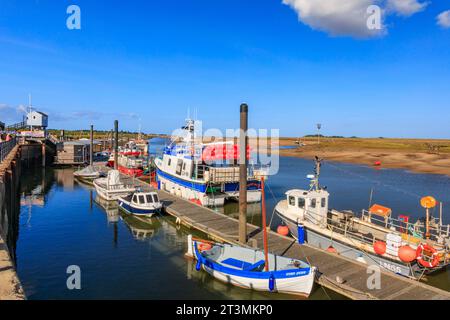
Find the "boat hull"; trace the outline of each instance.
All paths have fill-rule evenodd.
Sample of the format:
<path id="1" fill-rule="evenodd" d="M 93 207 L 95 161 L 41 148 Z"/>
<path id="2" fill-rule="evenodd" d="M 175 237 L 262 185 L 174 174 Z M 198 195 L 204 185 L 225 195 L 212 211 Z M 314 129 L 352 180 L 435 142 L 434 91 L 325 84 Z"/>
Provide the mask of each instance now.
<path id="1" fill-rule="evenodd" d="M 160 208 L 151 208 L 145 209 L 141 208 L 137 208 L 133 206 L 129 203 L 120 198 L 118 200 L 120 208 L 130 214 L 138 216 L 143 216 L 150 217 L 160 212 Z"/>
<path id="2" fill-rule="evenodd" d="M 327 236 L 309 228 L 304 226 L 305 234 L 304 236 L 305 242 L 314 247 L 325 250 L 331 245 L 337 252 L 339 254 L 348 258 L 370 265 L 374 265 L 391 272 L 408 277 L 415 277 L 414 266 L 411 267 L 406 264 L 402 264 L 392 260 L 384 258 L 380 256 L 365 252 L 357 248 L 341 242 L 335 239 L 331 239 Z M 288 227 L 291 235 L 296 239 L 298 239 L 298 224 L 285 216 L 275 208 L 276 213 L 280 218 Z"/>
<path id="3" fill-rule="evenodd" d="M 228 267 L 224 265 L 229 259 L 221 263 L 204 257 L 198 248 L 203 243 L 192 239 L 192 236 L 188 236 L 188 249 L 187 256 L 194 257 L 197 261 L 197 265 L 196 269 L 200 271 L 199 263 L 205 271 L 219 281 L 250 290 L 276 292 L 296 295 L 308 297 L 312 291 L 314 284 L 316 271 L 315 267 L 309 265 L 296 269 L 292 268 L 284 269 L 283 268 L 266 271 L 250 271 L 250 269 L 239 269 L 236 264 L 235 267 Z M 271 264 L 276 263 L 277 257 L 269 253 L 269 260 Z M 242 248 L 242 250 L 253 251 L 252 249 Z M 282 259 L 288 259 L 290 258 L 278 257 Z M 235 260 L 244 263 L 242 260 Z M 254 255 L 259 253 L 255 251 Z"/>
<path id="4" fill-rule="evenodd" d="M 314 271 L 309 274 L 304 276 L 280 279 L 278 277 L 274 282 L 274 292 L 297 295 L 305 297 L 309 297 L 309 296 L 314 284 Z M 239 287 L 259 291 L 269 291 L 270 281 L 269 279 L 248 278 L 217 271 L 210 267 L 203 265 L 203 269 L 212 276 L 218 280 Z"/>
<path id="5" fill-rule="evenodd" d="M 122 197 L 129 195 L 130 193 L 134 191 L 134 189 L 126 189 L 108 190 L 104 187 L 100 185 L 94 180 L 93 184 L 95 188 L 98 195 L 102 198 L 109 201 L 115 201 Z"/>
<path id="6" fill-rule="evenodd" d="M 203 206 L 216 207 L 224 206 L 226 199 L 239 199 L 239 194 L 238 187 L 229 188 L 231 191 L 226 191 L 222 193 L 207 193 L 207 184 L 184 180 L 157 169 L 157 178 L 160 183 L 160 188 L 173 194 L 188 200 L 194 199 L 198 199 Z M 247 203 L 256 203 L 261 201 L 261 190 L 257 189 L 251 189 L 247 191 Z"/>
<path id="7" fill-rule="evenodd" d="M 139 168 L 131 168 L 123 166 L 118 166 L 118 170 L 122 173 L 132 177 L 138 177 L 142 176 L 144 172 L 143 169 Z"/>

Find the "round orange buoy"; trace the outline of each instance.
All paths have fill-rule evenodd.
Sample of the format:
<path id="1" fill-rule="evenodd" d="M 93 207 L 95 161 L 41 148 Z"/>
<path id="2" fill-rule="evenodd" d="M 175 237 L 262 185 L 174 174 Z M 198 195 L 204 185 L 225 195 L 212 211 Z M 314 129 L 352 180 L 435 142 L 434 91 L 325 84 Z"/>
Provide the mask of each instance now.
<path id="1" fill-rule="evenodd" d="M 277 229 L 277 233 L 284 236 L 288 236 L 289 234 L 289 229 L 288 227 L 284 225 L 279 225 Z"/>
<path id="2" fill-rule="evenodd" d="M 331 245 L 325 250 L 328 252 L 333 253 L 337 253 L 337 250 Z"/>
<path id="3" fill-rule="evenodd" d="M 211 249 L 212 247 L 212 245 L 208 243 L 200 243 L 198 247 L 200 251 L 206 251 Z"/>
<path id="4" fill-rule="evenodd" d="M 437 204 L 436 199 L 430 196 L 425 197 L 421 198 L 420 202 L 422 207 L 427 208 L 427 209 L 434 208 L 436 205 Z"/>
<path id="5" fill-rule="evenodd" d="M 402 262 L 409 263 L 415 260 L 417 255 L 415 250 L 408 245 L 403 245 L 405 246 L 401 246 L 398 251 L 398 256 Z"/>
<path id="6" fill-rule="evenodd" d="M 375 161 L 374 164 L 374 166 L 381 166 L 382 162 L 381 164 L 381 161 Z"/>
<path id="7" fill-rule="evenodd" d="M 382 241 L 376 241 L 374 244 L 374 249 L 375 253 L 379 255 L 383 255 L 386 251 L 386 243 Z"/>
<path id="8" fill-rule="evenodd" d="M 200 200 L 201 199 L 197 199 L 194 198 L 190 199 L 190 202 L 194 203 L 198 205 L 202 206 L 202 204 Z"/>

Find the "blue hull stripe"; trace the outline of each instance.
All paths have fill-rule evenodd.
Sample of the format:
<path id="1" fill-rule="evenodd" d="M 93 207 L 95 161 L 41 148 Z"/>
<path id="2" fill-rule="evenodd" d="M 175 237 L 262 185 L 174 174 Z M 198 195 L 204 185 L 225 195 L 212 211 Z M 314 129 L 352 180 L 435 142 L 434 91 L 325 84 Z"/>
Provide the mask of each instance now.
<path id="1" fill-rule="evenodd" d="M 206 183 L 203 184 L 185 180 L 174 176 L 164 172 L 159 169 L 157 169 L 157 175 L 171 181 L 172 182 L 185 187 L 188 188 L 204 193 L 206 192 L 207 187 Z"/>
<path id="2" fill-rule="evenodd" d="M 195 253 L 198 260 L 206 267 L 219 272 L 226 274 L 247 278 L 260 279 L 265 279 L 269 280 L 272 276 L 276 279 L 283 279 L 299 277 L 306 276 L 310 274 L 310 268 L 305 268 L 293 269 L 277 271 L 253 271 L 239 270 L 232 268 L 226 267 L 202 256 L 195 244 Z"/>
<path id="3" fill-rule="evenodd" d="M 135 208 L 126 203 L 119 200 L 119 206 L 129 213 L 137 215 L 151 215 L 156 213 L 159 211 L 156 209 L 141 209 Z"/>
<path id="4" fill-rule="evenodd" d="M 188 188 L 204 193 L 206 192 L 207 187 L 206 183 L 199 183 L 186 180 L 176 177 L 170 174 L 166 173 L 159 169 L 157 169 L 157 175 L 166 179 L 172 182 L 182 186 Z M 239 191 L 239 182 L 233 183 L 225 183 L 224 192 L 235 192 Z M 251 180 L 247 183 L 248 185 L 247 190 L 260 190 L 260 185 L 259 181 L 255 180 Z"/>

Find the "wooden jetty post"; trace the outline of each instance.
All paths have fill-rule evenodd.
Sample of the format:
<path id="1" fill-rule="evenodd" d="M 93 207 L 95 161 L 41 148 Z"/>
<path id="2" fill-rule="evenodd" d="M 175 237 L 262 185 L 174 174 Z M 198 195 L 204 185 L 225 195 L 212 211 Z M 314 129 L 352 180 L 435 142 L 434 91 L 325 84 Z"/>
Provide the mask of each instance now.
<path id="1" fill-rule="evenodd" d="M 118 135 L 118 120 L 115 120 L 114 125 L 114 169 L 117 170 L 118 168 L 118 144 L 119 140 Z"/>
<path id="2" fill-rule="evenodd" d="M 43 141 L 41 142 L 42 154 L 42 167 L 45 167 L 46 165 L 46 146 L 45 141 Z"/>
<path id="3" fill-rule="evenodd" d="M 94 136 L 94 128 L 92 124 L 90 127 L 90 166 L 94 165 L 93 164 L 93 152 L 94 142 L 93 144 Z"/>
<path id="4" fill-rule="evenodd" d="M 248 124 L 248 108 L 247 104 L 241 104 L 240 109 L 240 117 L 239 146 L 240 150 L 239 157 L 239 242 L 243 243 L 247 243 L 247 185 L 247 150 L 248 140 L 247 136 Z"/>

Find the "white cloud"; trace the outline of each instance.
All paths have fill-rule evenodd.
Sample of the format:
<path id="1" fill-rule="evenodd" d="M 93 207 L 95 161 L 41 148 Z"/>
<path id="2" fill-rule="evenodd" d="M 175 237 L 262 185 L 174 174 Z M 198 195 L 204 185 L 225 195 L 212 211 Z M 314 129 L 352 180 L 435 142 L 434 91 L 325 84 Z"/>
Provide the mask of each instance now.
<path id="1" fill-rule="evenodd" d="M 441 13 L 437 16 L 437 21 L 438 25 L 439 25 L 444 28 L 450 28 L 450 10 L 448 10 Z"/>
<path id="2" fill-rule="evenodd" d="M 356 37 L 367 37 L 380 34 L 380 30 L 369 30 L 367 27 L 367 20 L 368 16 L 367 11 L 368 7 L 379 2 L 376 0 L 283 0 L 283 4 L 291 6 L 298 14 L 300 20 L 314 29 L 324 31 L 336 36 L 343 35 L 348 35 Z"/>
<path id="3" fill-rule="evenodd" d="M 283 4 L 290 6 L 297 12 L 300 21 L 314 29 L 326 32 L 334 36 L 350 36 L 358 38 L 363 38 L 387 34 L 387 29 L 383 22 L 388 14 L 395 14 L 408 17 L 425 9 L 429 3 L 422 0 L 282 0 Z M 367 26 L 367 21 L 370 15 L 367 10 L 371 5 L 377 5 L 381 10 L 381 29 L 370 30 Z"/>
<path id="4" fill-rule="evenodd" d="M 421 2 L 418 0 L 387 0 L 387 7 L 388 11 L 394 12 L 400 15 L 408 17 L 423 10 L 428 6 L 429 2 Z"/>

